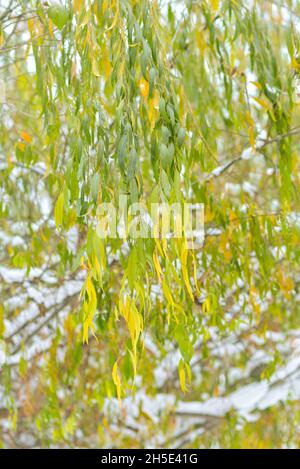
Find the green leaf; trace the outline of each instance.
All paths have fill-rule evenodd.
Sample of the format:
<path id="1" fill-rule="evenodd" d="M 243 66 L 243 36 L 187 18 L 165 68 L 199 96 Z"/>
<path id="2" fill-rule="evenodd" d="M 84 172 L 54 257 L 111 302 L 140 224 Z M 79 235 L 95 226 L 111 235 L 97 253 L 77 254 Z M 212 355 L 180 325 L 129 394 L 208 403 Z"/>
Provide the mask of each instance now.
<path id="1" fill-rule="evenodd" d="M 149 72 L 149 97 L 152 98 L 153 96 L 154 87 L 156 76 L 156 70 L 153 68 L 151 68 Z"/>

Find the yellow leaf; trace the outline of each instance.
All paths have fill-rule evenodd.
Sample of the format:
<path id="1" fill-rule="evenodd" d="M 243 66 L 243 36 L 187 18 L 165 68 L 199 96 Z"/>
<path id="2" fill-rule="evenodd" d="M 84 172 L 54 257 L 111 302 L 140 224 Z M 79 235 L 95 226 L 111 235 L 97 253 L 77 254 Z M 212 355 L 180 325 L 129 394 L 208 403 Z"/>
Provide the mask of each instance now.
<path id="1" fill-rule="evenodd" d="M 75 434 L 74 433 L 75 425 L 75 419 L 74 415 L 72 415 L 67 418 L 65 426 L 65 431 L 71 435 Z"/>
<path id="2" fill-rule="evenodd" d="M 183 278 L 188 292 L 193 302 L 194 302 L 194 296 L 191 287 L 188 273 L 187 266 L 187 257 L 188 251 L 185 246 L 184 246 L 181 253 L 181 261 Z"/>
<path id="3" fill-rule="evenodd" d="M 4 316 L 4 308 L 2 304 L 0 306 L 0 337 L 2 337 L 3 336 L 5 331 Z"/>
<path id="4" fill-rule="evenodd" d="M 95 288 L 91 279 L 91 277 L 89 273 L 86 280 L 86 286 L 85 284 L 86 291 L 88 295 L 89 303 L 91 305 L 91 309 L 94 311 L 96 310 L 97 302 L 97 300 Z"/>
<path id="5" fill-rule="evenodd" d="M 25 144 L 20 142 L 18 142 L 17 147 L 22 151 L 26 150 L 25 149 Z"/>
<path id="6" fill-rule="evenodd" d="M 108 7 L 108 0 L 103 0 L 102 5 L 102 12 L 105 13 Z"/>
<path id="7" fill-rule="evenodd" d="M 107 32 L 113 29 L 117 23 L 119 15 L 118 16 L 118 11 L 115 15 L 114 19 L 110 27 L 106 28 L 106 32 Z"/>
<path id="8" fill-rule="evenodd" d="M 109 78 L 111 71 L 111 64 L 109 60 L 109 57 L 107 49 L 105 48 L 102 52 L 102 60 L 104 71 L 104 73 L 106 80 Z"/>
<path id="9" fill-rule="evenodd" d="M 149 119 L 151 128 L 152 129 L 154 128 L 156 120 L 159 114 L 159 94 L 157 90 L 155 88 L 153 98 L 151 99 L 149 99 L 148 112 Z"/>
<path id="10" fill-rule="evenodd" d="M 120 374 L 118 368 L 118 360 L 113 364 L 112 375 L 113 381 L 116 387 L 117 391 L 117 395 L 119 402 L 121 398 L 121 381 Z"/>
<path id="11" fill-rule="evenodd" d="M 26 131 L 22 131 L 21 133 L 20 131 L 20 135 L 21 137 L 25 142 L 30 144 L 32 142 L 32 138 Z"/>
<path id="12" fill-rule="evenodd" d="M 211 308 L 211 304 L 210 299 L 208 296 L 203 302 L 202 307 L 203 313 L 209 313 L 209 312 Z"/>
<path id="13" fill-rule="evenodd" d="M 100 264 L 98 259 L 96 255 L 93 255 L 92 257 L 92 261 L 89 265 L 91 271 L 94 279 L 99 282 L 100 285 L 103 290 L 102 273 L 102 272 Z"/>
<path id="14" fill-rule="evenodd" d="M 134 376 L 136 375 L 137 371 L 137 354 L 135 349 L 133 352 L 130 350 L 129 351 L 131 357 L 133 368 Z"/>
<path id="15" fill-rule="evenodd" d="M 256 149 L 255 144 L 256 144 L 254 132 L 253 127 L 250 127 L 248 130 L 249 139 L 251 146 L 254 152 Z"/>
<path id="16" fill-rule="evenodd" d="M 204 33 L 199 27 L 196 32 L 196 39 L 199 50 L 202 55 L 204 54 L 206 47 L 206 43 L 204 35 Z"/>
<path id="17" fill-rule="evenodd" d="M 272 111 L 272 107 L 270 103 L 269 103 L 265 100 L 261 98 L 252 97 L 256 102 L 269 111 Z"/>
<path id="18" fill-rule="evenodd" d="M 285 291 L 288 292 L 292 291 L 294 287 L 294 282 L 292 278 L 290 277 L 286 279 L 285 284 Z"/>
<path id="19" fill-rule="evenodd" d="M 162 285 L 163 292 L 166 299 L 168 303 L 172 306 L 174 306 L 174 302 L 168 285 L 167 284 L 165 280 L 163 280 Z"/>
<path id="20" fill-rule="evenodd" d="M 184 393 L 187 392 L 186 379 L 185 371 L 184 366 L 184 364 L 182 360 L 179 361 L 178 369 L 180 384 L 181 389 Z"/>
<path id="21" fill-rule="evenodd" d="M 154 264 L 156 271 L 159 282 L 161 283 L 161 279 L 162 271 L 158 258 L 157 252 L 157 248 L 155 248 L 153 252 L 153 258 Z"/>
<path id="22" fill-rule="evenodd" d="M 185 363 L 185 366 L 188 379 L 189 384 L 191 384 L 192 379 L 192 375 L 190 365 L 187 363 Z"/>
<path id="23" fill-rule="evenodd" d="M 254 125 L 254 121 L 250 113 L 250 112 L 247 111 L 245 114 L 245 118 L 247 123 L 248 123 L 249 126 L 253 127 Z"/>
<path id="24" fill-rule="evenodd" d="M 99 62 L 95 57 L 92 57 L 92 71 L 95 76 L 100 77 L 101 75 L 100 69 Z"/>

